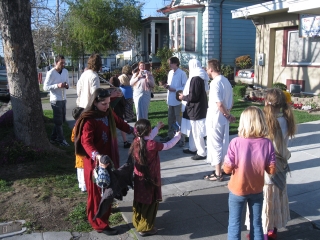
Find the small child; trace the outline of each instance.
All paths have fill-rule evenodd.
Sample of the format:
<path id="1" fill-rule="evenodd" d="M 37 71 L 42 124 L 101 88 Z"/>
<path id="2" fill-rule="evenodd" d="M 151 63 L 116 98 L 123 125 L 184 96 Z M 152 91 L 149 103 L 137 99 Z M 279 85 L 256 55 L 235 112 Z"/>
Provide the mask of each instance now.
<path id="1" fill-rule="evenodd" d="M 153 138 L 158 134 L 158 130 L 162 128 L 164 125 L 161 121 L 152 131 L 150 122 L 146 119 L 141 119 L 136 122 L 134 130 L 135 138 L 129 152 L 134 160 L 134 190 L 133 213 L 132 221 L 134 226 L 141 236 L 149 236 L 157 233 L 157 229 L 154 225 L 155 220 L 160 200 L 162 202 L 161 183 L 160 164 L 159 151 L 171 149 L 181 138 L 181 132 L 176 132 L 175 136 L 167 143 L 162 143 L 154 141 Z"/>
<path id="2" fill-rule="evenodd" d="M 76 156 L 76 163 L 75 168 L 77 168 L 77 176 L 79 184 L 79 187 L 82 192 L 86 192 L 86 189 L 84 177 L 84 168 L 83 159 L 81 156 L 77 155 Z M 77 121 L 81 114 L 84 109 L 80 107 L 77 107 L 73 109 L 72 114 L 73 118 Z M 75 134 L 74 130 L 76 130 L 73 128 L 71 137 L 71 141 L 74 142 L 75 138 L 74 134 Z"/>
<path id="3" fill-rule="evenodd" d="M 228 239 L 236 240 L 241 238 L 241 217 L 243 208 L 247 202 L 250 214 L 250 239 L 259 240 L 268 239 L 263 234 L 261 217 L 263 201 L 264 171 L 270 174 L 275 174 L 275 152 L 271 141 L 265 137 L 269 134 L 263 111 L 254 105 L 245 109 L 242 113 L 240 117 L 238 132 L 239 137 L 233 138 L 229 145 L 227 154 L 224 161 L 224 173 L 232 173 L 228 186 L 229 190 L 229 214 Z"/>

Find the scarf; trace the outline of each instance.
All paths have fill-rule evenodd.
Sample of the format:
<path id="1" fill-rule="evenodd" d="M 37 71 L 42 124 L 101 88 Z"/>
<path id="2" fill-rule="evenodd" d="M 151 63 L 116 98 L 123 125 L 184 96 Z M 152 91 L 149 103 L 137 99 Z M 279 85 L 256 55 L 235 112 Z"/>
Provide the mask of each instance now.
<path id="1" fill-rule="evenodd" d="M 116 130 L 116 125 L 114 120 L 113 113 L 112 109 L 109 108 L 106 112 L 104 112 L 96 110 L 90 110 L 82 113 L 76 123 L 75 128 L 75 142 L 74 140 L 75 148 L 75 154 L 78 155 L 83 156 L 83 157 L 87 156 L 86 152 L 83 147 L 81 143 L 81 136 L 83 127 L 85 123 L 88 119 L 94 119 L 99 118 L 108 117 L 109 126 L 111 135 L 111 138 L 110 149 L 118 149 L 117 143 Z M 118 159 L 119 157 L 118 151 L 111 151 L 111 155 L 110 158 L 113 159 Z"/>
<path id="2" fill-rule="evenodd" d="M 205 70 L 201 67 L 201 62 L 196 59 L 191 59 L 189 62 L 189 77 L 184 88 L 183 93 L 184 96 L 189 95 L 190 83 L 192 78 L 198 76 L 204 80 L 205 86 L 205 90 L 206 92 L 209 91 L 209 84 L 208 86 L 209 77 Z M 186 107 L 187 103 L 186 101 L 182 101 L 182 112 L 184 112 Z"/>

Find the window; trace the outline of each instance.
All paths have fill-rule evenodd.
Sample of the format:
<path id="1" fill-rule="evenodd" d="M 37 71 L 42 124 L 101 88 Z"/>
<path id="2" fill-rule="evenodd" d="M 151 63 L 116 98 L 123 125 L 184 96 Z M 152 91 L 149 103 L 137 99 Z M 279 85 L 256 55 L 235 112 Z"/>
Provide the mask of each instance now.
<path id="1" fill-rule="evenodd" d="M 195 50 L 195 17 L 186 17 L 185 20 L 185 51 L 189 51 L 194 52 Z"/>
<path id="2" fill-rule="evenodd" d="M 292 66 L 320 66 L 320 39 L 311 37 L 307 38 L 299 38 L 299 30 L 287 29 L 284 33 L 284 51 L 286 55 L 285 57 L 285 61 L 283 61 L 283 65 Z"/>
<path id="3" fill-rule="evenodd" d="M 171 23 L 171 34 L 170 32 L 171 38 L 170 36 L 171 40 L 171 49 L 175 48 L 175 20 L 172 20 Z"/>
<path id="4" fill-rule="evenodd" d="M 180 49 L 181 47 L 181 19 L 178 19 L 177 22 L 177 46 L 178 44 L 177 48 Z"/>

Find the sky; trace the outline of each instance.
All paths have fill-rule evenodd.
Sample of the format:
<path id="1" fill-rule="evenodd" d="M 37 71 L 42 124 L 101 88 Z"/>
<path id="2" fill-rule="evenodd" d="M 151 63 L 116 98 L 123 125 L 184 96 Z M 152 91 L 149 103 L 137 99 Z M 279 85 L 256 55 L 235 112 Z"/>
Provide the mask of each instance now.
<path id="1" fill-rule="evenodd" d="M 141 1 L 139 2 L 145 3 L 142 10 L 142 19 L 152 16 L 153 17 L 163 16 L 162 14 L 157 12 L 157 10 L 164 7 L 165 6 L 170 4 L 171 2 L 171 0 L 144 0 L 146 1 Z M 48 5 L 53 8 L 55 8 L 57 0 L 48 0 Z M 0 55 L 3 56 L 3 52 L 2 41 L 0 41 Z M 64 7 L 63 5 L 60 7 Z"/>

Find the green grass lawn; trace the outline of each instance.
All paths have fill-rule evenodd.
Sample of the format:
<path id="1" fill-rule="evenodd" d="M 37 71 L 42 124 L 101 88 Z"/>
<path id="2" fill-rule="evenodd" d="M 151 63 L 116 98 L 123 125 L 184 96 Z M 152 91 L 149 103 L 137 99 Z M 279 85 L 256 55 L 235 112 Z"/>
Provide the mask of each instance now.
<path id="1" fill-rule="evenodd" d="M 163 101 L 151 101 L 149 109 L 149 119 L 151 123 L 152 127 L 156 126 L 157 122 L 162 121 L 166 126 L 158 132 L 161 137 L 165 137 L 168 130 L 167 119 L 168 110 L 167 106 L 166 101 L 162 100 Z M 243 110 L 247 107 L 254 105 L 263 108 L 263 105 L 258 103 L 246 101 L 242 101 L 235 98 L 234 101 L 234 105 L 232 109 L 231 114 L 237 118 L 235 123 L 230 124 L 230 135 L 237 134 L 240 116 Z M 309 114 L 308 112 L 300 110 L 294 110 L 294 113 L 297 123 L 301 123 L 313 121 L 320 120 L 320 114 Z"/>

